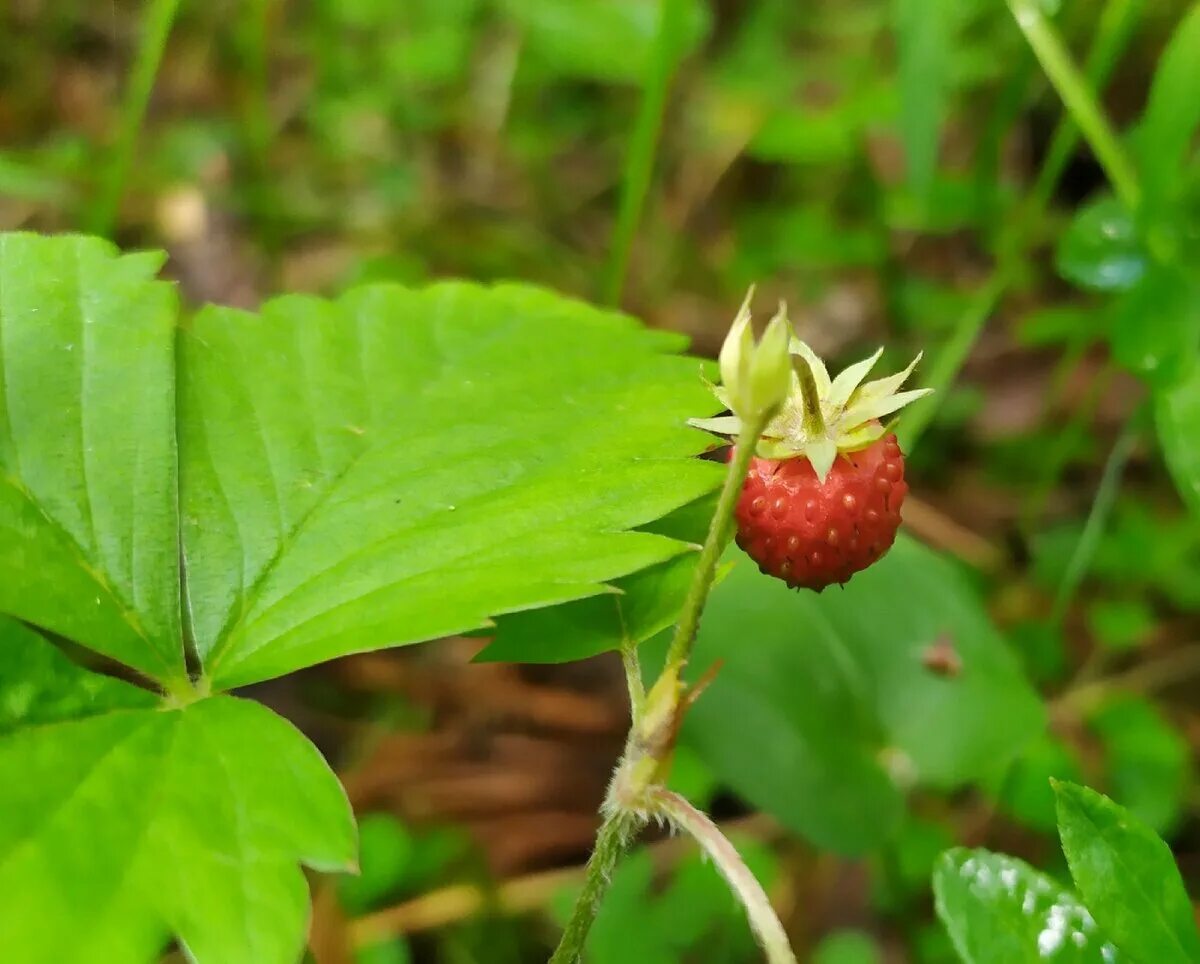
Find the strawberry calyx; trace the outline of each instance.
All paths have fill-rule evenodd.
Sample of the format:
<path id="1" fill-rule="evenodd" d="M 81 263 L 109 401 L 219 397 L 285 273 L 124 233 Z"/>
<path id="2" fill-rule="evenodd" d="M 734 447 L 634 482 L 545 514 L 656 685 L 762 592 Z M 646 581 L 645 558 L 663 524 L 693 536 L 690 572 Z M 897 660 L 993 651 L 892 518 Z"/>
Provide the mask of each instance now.
<path id="1" fill-rule="evenodd" d="M 807 344 L 793 336 L 789 348 L 793 360 L 790 391 L 766 426 L 755 447 L 758 457 L 776 460 L 806 457 L 822 483 L 826 479 L 839 453 L 851 453 L 867 448 L 886 435 L 890 427 L 880 420 L 933 391 L 930 389 L 899 390 L 921 359 L 920 353 L 903 371 L 872 381 L 864 381 L 881 356 L 882 347 L 870 357 L 852 365 L 831 379 L 824 363 Z M 738 399 L 723 386 L 710 385 L 711 390 L 732 414 L 689 420 L 691 425 L 719 435 L 737 437 L 752 414 L 740 410 Z"/>

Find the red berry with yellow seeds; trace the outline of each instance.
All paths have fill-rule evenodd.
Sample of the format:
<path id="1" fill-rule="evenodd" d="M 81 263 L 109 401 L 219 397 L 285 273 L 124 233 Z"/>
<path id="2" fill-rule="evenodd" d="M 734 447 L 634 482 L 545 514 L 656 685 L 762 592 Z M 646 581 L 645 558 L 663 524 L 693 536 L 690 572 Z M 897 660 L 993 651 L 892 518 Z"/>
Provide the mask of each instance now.
<path id="1" fill-rule="evenodd" d="M 754 458 L 736 509 L 737 543 L 767 574 L 780 578 L 793 587 L 820 590 L 829 585 L 845 582 L 855 573 L 877 561 L 892 545 L 901 520 L 900 510 L 907 491 L 903 457 L 894 436 L 890 434 L 861 450 L 837 457 L 824 482 L 819 480 L 809 460 L 803 457 L 781 460 Z"/>
<path id="2" fill-rule="evenodd" d="M 880 421 L 930 390 L 899 390 L 919 360 L 919 356 L 903 372 L 865 383 L 882 350 L 831 379 L 822 361 L 802 341 L 792 338 L 788 351 L 793 358 L 788 392 L 775 392 L 769 411 L 746 389 L 753 366 L 745 359 L 751 351 L 754 365 L 766 367 L 767 338 L 757 350 L 748 336 L 749 309 L 744 304 L 721 354 L 722 385 L 712 389 L 732 414 L 715 418 L 692 420 L 692 425 L 737 439 L 747 425 L 761 428 L 747 477 L 736 508 L 737 542 L 765 573 L 785 580 L 791 587 L 816 589 L 842 582 L 879 559 L 892 545 L 901 520 L 900 510 L 907 492 L 903 456 L 895 437 Z M 786 317 L 781 307 L 773 326 Z"/>

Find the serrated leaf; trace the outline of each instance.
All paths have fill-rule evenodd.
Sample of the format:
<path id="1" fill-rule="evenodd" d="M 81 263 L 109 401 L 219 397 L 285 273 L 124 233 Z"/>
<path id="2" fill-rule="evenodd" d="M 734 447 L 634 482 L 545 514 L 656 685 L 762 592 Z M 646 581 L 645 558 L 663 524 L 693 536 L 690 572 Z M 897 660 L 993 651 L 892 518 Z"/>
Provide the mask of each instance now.
<path id="1" fill-rule="evenodd" d="M 712 596 L 704 612 L 693 666 L 704 667 L 722 659 L 722 671 L 685 719 L 684 733 L 721 779 L 750 801 L 822 846 L 848 852 L 869 850 L 887 837 L 902 809 L 901 794 L 892 777 L 949 787 L 980 776 L 1035 735 L 1044 723 L 1040 704 L 972 592 L 952 566 L 927 549 L 902 536 L 884 560 L 855 577 L 844 589 L 817 594 L 791 591 L 780 581 L 762 576 L 744 556 Z M 958 676 L 941 677 L 927 669 L 922 659 L 929 646 L 951 643 L 963 665 Z"/>
<path id="2" fill-rule="evenodd" d="M 1120 949 L 1135 960 L 1165 964 L 1200 961 L 1200 939 L 1190 901 L 1169 847 L 1144 823 L 1108 798 L 1088 788 L 1069 783 L 1056 783 L 1060 838 L 1076 887 L 1098 923 Z"/>
<path id="3" fill-rule="evenodd" d="M 185 669 L 180 631 L 173 390 L 176 299 L 171 286 L 153 279 L 162 259 L 155 254 L 119 255 L 109 243 L 93 238 L 0 234 L 0 610 L 68 637 L 163 681 L 182 679 Z"/>
<path id="4" fill-rule="evenodd" d="M 1170 473 L 1184 501 L 1196 518 L 1200 520 L 1200 432 L 1196 431 L 1200 423 L 1200 364 L 1178 384 L 1159 391 L 1155 397 L 1155 416 L 1157 433 Z"/>
<path id="5" fill-rule="evenodd" d="M 719 485 L 721 467 L 690 458 L 708 439 L 685 424 L 686 416 L 712 410 L 692 361 L 662 352 L 679 346 L 678 339 L 533 288 L 442 284 L 420 292 L 384 286 L 356 290 L 337 302 L 289 296 L 266 304 L 260 316 L 210 307 L 196 318 L 183 341 L 180 444 L 188 603 L 197 649 L 215 685 L 225 688 L 275 676 L 337 655 L 479 629 L 495 614 L 551 605 L 604 592 L 606 582 L 677 556 L 686 546 L 651 532 L 629 532 Z"/>
<path id="6" fill-rule="evenodd" d="M 85 719 L 33 727 L 7 737 L 0 746 L 0 905 L 5 961 L 14 964 L 105 964 L 156 960 L 169 938 L 176 937 L 196 964 L 293 964 L 301 952 L 309 909 L 307 887 L 298 861 L 323 870 L 346 870 L 354 863 L 354 827 L 346 795 L 314 747 L 290 725 L 257 703 L 217 696 L 178 710 L 117 710 Z"/>
<path id="7" fill-rule="evenodd" d="M 159 702 L 153 693 L 115 679 L 90 672 L 72 662 L 33 630 L 7 617 L 0 616 L 0 735 L 21 725 L 38 725 L 92 716 L 112 710 L 150 707 Z"/>
<path id="8" fill-rule="evenodd" d="M 1200 99 L 1195 96 L 1200 84 L 1200 4 L 1193 3 L 1179 24 L 1158 63 L 1145 110 L 1133 137 L 1133 141 L 1145 190 L 1145 205 L 1152 215 L 1165 213 L 1165 206 L 1187 181 L 1182 169 L 1192 148 L 1194 135 L 1200 122 Z"/>
<path id="9" fill-rule="evenodd" d="M 477 656 L 477 661 L 498 662 L 558 663 L 582 659 L 625 645 L 636 645 L 656 635 L 674 622 L 692 578 L 696 556 L 689 554 L 648 568 L 613 583 L 613 591 L 565 604 L 499 618 L 495 640 Z"/>
<path id="10" fill-rule="evenodd" d="M 1103 196 L 1081 208 L 1074 216 L 1059 240 L 1056 252 L 1056 267 L 1062 277 L 1084 288 L 1102 291 L 1124 291 L 1134 285 L 1147 271 L 1147 257 L 1133 219 L 1121 203 L 1111 196 Z"/>
<path id="11" fill-rule="evenodd" d="M 1059 962 L 1111 964 L 1126 960 L 1106 939 L 1084 905 L 1074 895 L 1021 860 L 1001 854 L 958 848 L 945 852 L 934 871 L 933 882 L 937 912 L 950 935 L 963 964 L 1033 964 L 1045 961 Z"/>

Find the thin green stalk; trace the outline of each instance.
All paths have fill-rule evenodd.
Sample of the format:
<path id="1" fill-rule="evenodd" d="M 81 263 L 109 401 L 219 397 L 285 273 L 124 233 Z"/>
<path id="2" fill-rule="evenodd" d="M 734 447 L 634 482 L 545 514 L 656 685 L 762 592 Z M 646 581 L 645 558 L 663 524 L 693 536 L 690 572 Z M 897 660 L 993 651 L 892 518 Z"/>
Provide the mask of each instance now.
<path id="1" fill-rule="evenodd" d="M 678 47 L 687 5 L 686 0 L 660 0 L 657 32 L 646 67 L 639 110 L 625 159 L 621 183 L 619 208 L 603 282 L 603 298 L 606 303 L 616 305 L 620 303 L 633 243 L 648 191 L 671 77 L 677 64 Z"/>
<path id="2" fill-rule="evenodd" d="M 936 392 L 912 405 L 898 425 L 897 436 L 903 448 L 910 450 L 933 419 L 973 348 L 988 319 L 1018 275 L 1019 259 L 1030 225 L 1040 217 L 1049 201 L 1069 159 L 1076 127 L 1083 128 L 1073 106 L 1063 98 L 1069 112 L 1061 121 L 1039 171 L 1024 215 L 1018 222 L 1010 242 L 1002 245 L 999 254 L 1000 264 L 962 312 L 950 336 L 933 361 L 927 382 Z M 1132 25 L 1143 0 L 1109 0 L 1100 16 L 1098 28 L 1087 57 L 1088 69 L 1086 82 L 1075 73 L 1074 77 L 1095 114 L 1099 112 L 1089 88 L 1098 89 L 1104 84 L 1132 34 Z M 1008 0 L 1015 13 L 1028 5 L 1023 0 Z M 1037 11 L 1037 15 L 1057 42 L 1052 28 Z M 1101 115 L 1101 123 L 1108 128 Z"/>
<path id="3" fill-rule="evenodd" d="M 1055 598 L 1050 619 L 1051 625 L 1061 625 L 1071 602 L 1090 566 L 1114 505 L 1124 471 L 1138 440 L 1144 407 L 1139 407 L 1128 419 L 1107 460 L 1085 525 L 1069 561 Z"/>
<path id="4" fill-rule="evenodd" d="M 1091 91 L 1099 91 L 1106 82 L 1138 23 L 1144 0 L 1111 0 L 1101 12 L 1094 41 L 1086 59 L 1084 73 Z M 1079 131 L 1072 114 L 1068 112 L 1060 120 L 1054 132 L 1042 166 L 1030 196 L 1029 209 L 1031 219 L 1038 216 L 1045 209 L 1078 141 Z"/>
<path id="5" fill-rule="evenodd" d="M 1118 196 L 1129 210 L 1136 210 L 1140 203 L 1140 189 L 1135 171 L 1084 77 L 1075 64 L 1052 23 L 1046 18 L 1037 0 L 1008 0 L 1009 8 L 1055 89 L 1089 144 Z"/>
<path id="6" fill-rule="evenodd" d="M 98 192 L 87 218 L 87 228 L 91 233 L 108 236 L 113 230 L 135 148 L 168 38 L 181 0 L 151 0 L 142 27 L 142 35 L 122 107 L 117 140 L 101 172 Z"/>
<path id="7" fill-rule="evenodd" d="M 767 413 L 757 421 L 745 424 L 737 440 L 734 457 L 730 464 L 712 521 L 667 654 L 665 667 L 675 667 L 681 671 L 686 664 L 695 640 L 700 618 L 714 579 L 718 563 L 732 535 L 734 508 L 747 475 L 757 441 L 765 428 L 771 413 Z"/>
<path id="8" fill-rule="evenodd" d="M 550 959 L 549 964 L 575 964 L 582 960 L 588 934 L 602 899 L 609 886 L 614 870 L 621 857 L 628 851 L 642 823 L 638 818 L 627 812 L 612 810 L 607 812 L 597 837 L 596 845 L 588 862 L 583 888 L 575 904 L 559 944 Z"/>

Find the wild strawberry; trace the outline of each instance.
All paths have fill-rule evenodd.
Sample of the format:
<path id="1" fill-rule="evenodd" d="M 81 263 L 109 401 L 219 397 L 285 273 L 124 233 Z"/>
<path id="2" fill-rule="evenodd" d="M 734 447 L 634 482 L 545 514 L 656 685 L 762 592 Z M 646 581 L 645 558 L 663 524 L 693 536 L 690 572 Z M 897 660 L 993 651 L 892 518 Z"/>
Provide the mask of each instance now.
<path id="1" fill-rule="evenodd" d="M 802 342 L 793 338 L 789 351 L 798 359 L 791 372 L 791 391 L 758 438 L 748 476 L 736 507 L 737 541 L 763 572 L 785 580 L 791 587 L 820 590 L 833 583 L 845 583 L 853 574 L 877 561 L 892 545 L 901 520 L 900 511 L 906 492 L 903 455 L 895 438 L 880 421 L 930 390 L 898 391 L 919 360 L 920 356 L 902 372 L 873 382 L 862 382 L 883 352 L 847 368 L 831 381 L 823 362 Z M 739 436 L 744 423 L 756 423 L 753 414 L 740 411 L 737 396 L 723 386 L 712 389 L 734 414 L 717 418 L 692 420 L 692 424 L 718 434 Z M 722 354 L 722 371 L 725 382 L 733 369 Z"/>
<path id="2" fill-rule="evenodd" d="M 845 583 L 851 575 L 875 562 L 891 547 L 901 520 L 900 509 L 908 489 L 904 479 L 904 460 L 894 435 L 889 435 L 858 451 L 846 453 L 837 460 L 822 483 L 807 457 L 779 460 L 754 458 L 736 509 L 737 543 L 766 573 L 779 577 L 793 587 L 820 590 L 832 583 Z"/>

